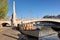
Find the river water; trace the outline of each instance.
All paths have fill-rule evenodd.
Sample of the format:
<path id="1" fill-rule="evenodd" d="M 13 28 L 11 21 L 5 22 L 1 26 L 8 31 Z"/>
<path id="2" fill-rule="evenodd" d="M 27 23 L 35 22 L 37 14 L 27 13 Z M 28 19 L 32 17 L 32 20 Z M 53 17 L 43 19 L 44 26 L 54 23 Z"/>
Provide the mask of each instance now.
<path id="1" fill-rule="evenodd" d="M 33 38 L 31 37 L 26 40 L 59 40 L 58 35 L 58 33 L 50 28 L 49 27 L 45 27 L 41 30 L 43 31 L 40 31 L 39 35 L 40 33 L 40 36 L 43 36 L 38 38 L 40 39 Z M 47 35 L 47 36 L 46 37 L 46 35 Z"/>
<path id="2" fill-rule="evenodd" d="M 57 33 L 55 34 L 50 35 L 42 37 L 41 37 L 38 39 L 30 37 L 26 40 L 60 40 L 59 39 L 57 34 L 59 34 Z M 21 40 L 23 40 L 22 38 Z M 23 39 L 25 40 L 27 39 Z"/>
<path id="3" fill-rule="evenodd" d="M 49 37 L 45 37 L 38 40 L 58 40 L 60 39 L 56 36 L 51 36 Z"/>
<path id="4" fill-rule="evenodd" d="M 52 35 L 54 36 L 48 36 L 37 39 L 30 38 L 27 40 L 59 40 L 58 36 L 56 35 Z"/>

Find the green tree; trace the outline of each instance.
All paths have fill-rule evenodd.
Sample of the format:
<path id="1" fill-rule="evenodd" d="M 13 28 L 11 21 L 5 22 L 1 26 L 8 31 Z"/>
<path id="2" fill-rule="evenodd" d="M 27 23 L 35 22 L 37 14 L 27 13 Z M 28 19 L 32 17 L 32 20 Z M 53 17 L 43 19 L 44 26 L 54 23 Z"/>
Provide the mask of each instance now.
<path id="1" fill-rule="evenodd" d="M 8 12 L 8 0 L 0 0 L 0 19 L 4 19 L 6 16 Z"/>

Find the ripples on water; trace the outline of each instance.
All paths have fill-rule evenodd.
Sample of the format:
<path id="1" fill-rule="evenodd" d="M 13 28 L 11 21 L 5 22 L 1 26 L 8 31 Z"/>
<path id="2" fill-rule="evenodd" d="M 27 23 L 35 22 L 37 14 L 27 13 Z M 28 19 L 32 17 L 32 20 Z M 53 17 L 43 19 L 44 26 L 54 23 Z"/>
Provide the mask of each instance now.
<path id="1" fill-rule="evenodd" d="M 58 40 L 60 39 L 56 36 L 53 36 L 49 37 L 39 38 L 39 40 Z M 32 38 L 28 38 L 28 40 L 38 40 L 33 38 Z M 22 40 L 23 40 L 23 39 L 22 38 Z M 24 40 L 25 40 L 25 39 L 24 38 Z"/>
<path id="2" fill-rule="evenodd" d="M 57 37 L 57 33 L 52 35 L 41 37 L 40 36 L 39 40 L 59 40 L 58 35 Z M 36 38 L 28 37 L 28 40 L 38 40 Z M 21 36 L 20 39 L 22 36 L 21 34 Z M 25 35 L 24 37 L 26 37 Z M 23 39 L 22 38 L 22 40 L 23 40 Z"/>
<path id="3" fill-rule="evenodd" d="M 51 36 L 53 37 L 45 37 L 38 40 L 58 40 L 60 39 L 56 36 Z"/>
<path id="4" fill-rule="evenodd" d="M 56 35 L 58 34 L 54 34 L 52 35 L 43 37 L 41 38 L 40 36 L 39 40 L 59 40 L 58 36 Z M 38 39 L 29 38 L 29 40 L 36 40 Z"/>
<path id="5" fill-rule="evenodd" d="M 59 40 L 59 38 L 57 37 L 46 37 L 42 38 L 39 38 L 39 40 Z M 33 39 L 31 39 L 30 37 L 29 40 L 38 40 L 36 39 L 31 38 Z"/>
<path id="6" fill-rule="evenodd" d="M 53 36 L 49 36 L 41 38 L 39 38 L 39 40 L 59 40 L 59 38 L 55 35 Z M 34 38 L 33 38 L 28 38 L 28 40 L 38 40 Z"/>

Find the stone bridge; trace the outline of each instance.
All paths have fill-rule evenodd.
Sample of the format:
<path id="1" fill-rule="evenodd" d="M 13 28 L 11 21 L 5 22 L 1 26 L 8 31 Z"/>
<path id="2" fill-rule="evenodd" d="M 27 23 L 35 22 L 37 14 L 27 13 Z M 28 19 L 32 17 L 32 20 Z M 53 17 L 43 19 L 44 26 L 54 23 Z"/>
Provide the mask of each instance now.
<path id="1" fill-rule="evenodd" d="M 56 22 L 60 23 L 60 19 L 50 18 L 35 18 L 37 19 L 32 19 L 24 20 L 20 20 L 24 23 L 34 22 L 43 21 L 49 21 Z"/>
<path id="2" fill-rule="evenodd" d="M 21 22 L 24 23 L 28 23 L 32 22 L 32 23 L 36 22 L 45 21 L 49 21 L 56 22 L 60 23 L 60 19 L 48 18 L 37 18 L 35 19 L 28 19 L 20 20 L 16 20 L 17 25 L 18 24 L 21 24 Z M 11 20 L 0 20 L 0 25 L 3 25 L 3 23 L 6 23 L 10 25 L 11 27 Z"/>

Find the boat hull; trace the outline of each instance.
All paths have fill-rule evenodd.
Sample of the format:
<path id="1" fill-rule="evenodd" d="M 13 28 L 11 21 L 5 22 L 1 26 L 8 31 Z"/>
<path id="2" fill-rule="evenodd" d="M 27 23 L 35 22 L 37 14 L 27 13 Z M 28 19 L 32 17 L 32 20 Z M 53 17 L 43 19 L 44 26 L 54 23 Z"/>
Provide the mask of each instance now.
<path id="1" fill-rule="evenodd" d="M 33 30 L 29 31 L 31 30 L 25 31 L 27 30 L 21 30 L 20 32 L 25 35 L 33 37 L 37 37 L 35 38 L 39 37 L 39 34 L 40 30 Z"/>
<path id="2" fill-rule="evenodd" d="M 43 37 L 51 35 L 57 33 L 56 31 L 55 33 L 55 31 L 51 29 L 46 29 L 48 30 L 27 30 L 29 31 L 25 30 L 20 30 L 21 33 L 28 36 L 35 37 L 39 38 L 40 36 L 40 38 Z"/>

